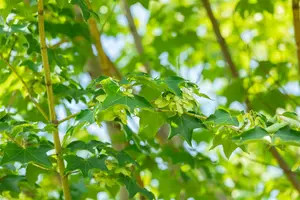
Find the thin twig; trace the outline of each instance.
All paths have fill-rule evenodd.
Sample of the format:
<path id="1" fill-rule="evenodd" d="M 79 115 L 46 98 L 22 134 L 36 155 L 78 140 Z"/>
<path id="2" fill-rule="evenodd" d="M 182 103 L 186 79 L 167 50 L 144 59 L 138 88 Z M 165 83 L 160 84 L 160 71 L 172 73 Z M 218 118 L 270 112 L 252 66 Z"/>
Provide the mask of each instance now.
<path id="1" fill-rule="evenodd" d="M 62 39 L 62 40 L 48 47 L 51 49 L 55 49 L 59 47 L 61 45 L 69 41 L 65 39 Z"/>
<path id="2" fill-rule="evenodd" d="M 212 11 L 209 0 L 202 0 L 202 2 L 208 15 L 213 27 L 213 29 L 214 31 L 219 44 L 222 50 L 223 55 L 225 59 L 229 66 L 231 72 L 234 78 L 238 78 L 238 72 L 236 67 L 230 55 L 229 49 L 227 44 L 221 33 L 218 22 L 215 17 Z"/>
<path id="3" fill-rule="evenodd" d="M 81 112 L 76 113 L 72 114 L 61 120 L 59 120 L 57 124 L 59 125 L 60 124 L 70 119 L 71 119 L 79 114 Z"/>
<path id="4" fill-rule="evenodd" d="M 103 24 L 102 24 L 100 29 L 99 32 L 102 33 L 106 24 L 110 18 L 114 11 L 116 6 L 117 5 L 115 1 L 113 2 L 114 4 L 112 8 L 108 14 L 107 15 L 105 19 Z"/>
<path id="5" fill-rule="evenodd" d="M 142 44 L 141 38 L 137 31 L 136 24 L 135 26 L 134 20 L 132 14 L 130 10 L 130 8 L 127 2 L 127 0 L 121 0 L 123 7 L 125 15 L 127 19 L 128 23 L 131 33 L 133 36 L 135 43 L 136 48 L 140 56 L 142 56 L 144 53 L 144 48 Z M 149 66 L 149 62 L 147 60 L 144 64 L 145 68 L 147 73 L 149 73 L 151 70 Z"/>
<path id="6" fill-rule="evenodd" d="M 17 71 L 7 60 L 3 59 L 3 57 L 0 53 L 0 58 L 8 65 L 11 70 L 15 73 L 19 80 L 20 80 L 27 91 L 28 95 L 30 99 L 34 104 L 35 106 L 40 112 L 47 121 L 49 120 L 48 116 L 47 115 L 43 110 L 39 103 L 35 100 L 29 88 L 25 82 L 22 77 Z"/>

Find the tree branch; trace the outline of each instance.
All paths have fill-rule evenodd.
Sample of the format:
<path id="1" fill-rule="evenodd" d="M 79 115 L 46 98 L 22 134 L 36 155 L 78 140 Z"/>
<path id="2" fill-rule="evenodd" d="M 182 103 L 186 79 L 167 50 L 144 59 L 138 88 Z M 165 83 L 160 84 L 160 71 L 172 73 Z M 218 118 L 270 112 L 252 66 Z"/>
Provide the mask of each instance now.
<path id="1" fill-rule="evenodd" d="M 47 91 L 48 103 L 49 110 L 51 123 L 55 125 L 56 127 L 55 132 L 54 130 L 53 134 L 55 149 L 57 157 L 57 163 L 62 184 L 65 200 L 71 200 L 71 196 L 69 187 L 68 178 L 69 177 L 64 176 L 65 167 L 62 153 L 62 149 L 58 131 L 57 126 L 57 122 L 55 110 L 54 98 L 52 85 L 50 68 L 48 58 L 46 42 L 45 36 L 44 21 L 44 7 L 43 0 L 39 0 L 38 3 L 38 25 L 39 35 L 41 50 L 42 59 L 44 70 L 46 87 Z"/>
<path id="2" fill-rule="evenodd" d="M 100 39 L 101 34 L 98 29 L 97 26 L 96 21 L 95 19 L 91 17 L 88 21 L 90 31 L 92 39 L 93 39 L 98 55 L 100 66 L 101 64 L 101 70 L 103 74 L 103 75 L 113 77 L 111 76 L 116 76 L 116 78 L 121 79 L 121 75 L 117 68 L 115 66 L 110 60 L 105 53 L 101 42 L 101 37 Z M 89 0 L 86 0 L 86 2 L 88 6 L 89 9 L 92 9 L 90 4 Z"/>
<path id="3" fill-rule="evenodd" d="M 58 122 L 57 124 L 59 125 L 60 124 L 70 119 L 71 119 L 79 114 L 81 112 L 77 112 L 77 113 L 72 114 L 63 119 L 59 121 Z"/>
<path id="4" fill-rule="evenodd" d="M 135 43 L 136 48 L 140 56 L 142 56 L 144 53 L 144 48 L 142 44 L 140 35 L 138 34 L 136 26 L 134 22 L 134 20 L 132 14 L 130 10 L 130 8 L 127 2 L 127 0 L 121 0 L 122 5 L 124 10 L 125 15 L 127 19 L 128 23 L 131 33 L 133 36 Z M 148 62 L 145 62 L 144 65 L 147 73 L 149 73 L 151 70 Z"/>
<path id="5" fill-rule="evenodd" d="M 48 121 L 49 119 L 47 115 L 44 111 L 40 105 L 34 98 L 29 88 L 25 82 L 22 77 L 12 65 L 0 55 L 1 58 L 16 75 L 20 81 L 21 81 L 27 92 L 30 99 L 33 103 L 35 106 L 46 120 Z"/>
<path id="6" fill-rule="evenodd" d="M 296 177 L 296 174 L 292 171 L 290 169 L 288 165 L 279 153 L 275 147 L 270 147 L 269 151 L 271 152 L 273 156 L 277 161 L 280 167 L 284 172 L 288 179 L 292 184 L 296 190 L 300 193 L 300 183 Z"/>
<path id="7" fill-rule="evenodd" d="M 300 4 L 299 6 L 300 2 L 299 0 L 293 0 L 292 3 L 293 16 L 294 32 L 296 44 L 297 52 L 298 68 L 298 72 L 300 75 Z"/>
<path id="8" fill-rule="evenodd" d="M 222 51 L 224 57 L 229 66 L 231 72 L 234 78 L 238 78 L 238 72 L 236 67 L 230 55 L 229 49 L 226 42 L 221 33 L 218 22 L 215 17 L 212 11 L 209 0 L 201 0 L 204 6 L 210 20 L 212 24 L 213 28 L 215 34 Z"/>
<path id="9" fill-rule="evenodd" d="M 239 78 L 239 75 L 237 69 L 232 60 L 226 42 L 222 36 L 220 30 L 218 23 L 212 11 L 211 6 L 209 0 L 201 0 L 206 10 L 213 27 L 214 31 L 222 50 L 224 57 L 226 60 L 230 68 L 233 77 L 235 78 Z M 270 150 L 273 156 L 277 161 L 280 167 L 281 167 L 288 179 L 299 193 L 300 193 L 300 184 L 296 178 L 296 174 L 290 170 L 288 165 L 278 152 L 275 147 L 271 147 Z M 250 104 L 248 97 L 246 97 L 246 103 L 249 110 L 249 102 Z M 295 1 L 297 0 L 293 0 L 293 2 Z"/>

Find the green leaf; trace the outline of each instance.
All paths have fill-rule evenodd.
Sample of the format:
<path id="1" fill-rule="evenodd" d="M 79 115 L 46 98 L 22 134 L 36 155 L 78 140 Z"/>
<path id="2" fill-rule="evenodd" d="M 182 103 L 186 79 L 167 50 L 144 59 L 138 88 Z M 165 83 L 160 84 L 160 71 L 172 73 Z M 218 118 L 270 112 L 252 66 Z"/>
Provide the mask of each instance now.
<path id="1" fill-rule="evenodd" d="M 117 160 L 120 166 L 122 166 L 122 167 L 129 163 L 134 164 L 132 165 L 138 166 L 138 164 L 132 157 L 131 158 L 129 154 L 123 151 L 119 151 L 121 152 L 112 153 L 112 154 Z"/>
<path id="2" fill-rule="evenodd" d="M 27 54 L 30 55 L 35 52 L 36 53 L 40 53 L 40 47 L 39 42 L 30 34 L 28 34 L 24 37 L 26 37 L 28 44 Z"/>
<path id="3" fill-rule="evenodd" d="M 282 116 L 293 119 L 294 120 L 299 120 L 298 115 L 294 112 L 285 112 L 281 114 Z"/>
<path id="4" fill-rule="evenodd" d="M 41 164 L 45 166 L 50 167 L 52 166 L 51 162 L 50 162 L 46 153 L 50 150 L 53 149 L 49 144 L 42 144 L 38 147 L 30 147 L 24 148 L 19 146 L 14 143 L 9 142 L 6 146 L 4 150 L 4 155 L 1 161 L 1 165 L 12 162 L 19 162 L 25 164 L 30 162 L 34 162 L 38 164 Z"/>
<path id="5" fill-rule="evenodd" d="M 186 81 L 182 78 L 177 76 L 170 76 L 166 78 L 165 77 L 164 81 L 169 88 L 171 92 L 175 93 L 178 96 L 182 96 L 182 92 L 180 88 L 180 84 Z"/>
<path id="6" fill-rule="evenodd" d="M 17 24 L 13 24 L 10 26 L 4 26 L 0 25 L 0 36 L 1 34 L 14 33 L 26 33 L 24 34 L 30 33 L 28 29 L 29 24 L 21 24 L 23 25 Z"/>
<path id="7" fill-rule="evenodd" d="M 36 184 L 35 183 L 38 179 L 38 175 L 41 174 L 47 173 L 48 171 L 34 165 L 30 164 L 28 164 L 26 170 L 26 178 L 29 184 L 30 183 L 32 185 Z"/>
<path id="8" fill-rule="evenodd" d="M 82 158 L 74 155 L 69 155 L 64 157 L 67 163 L 66 171 L 69 172 L 77 170 L 80 170 L 82 173 L 84 177 L 86 177 L 88 176 L 88 172 L 93 169 L 99 169 L 104 171 L 108 171 L 107 170 L 105 163 L 106 157 L 101 158 L 93 157 L 92 157 L 85 159 Z"/>
<path id="9" fill-rule="evenodd" d="M 265 92 L 258 93 L 254 96 L 252 102 L 251 100 L 252 109 L 255 110 L 260 110 L 268 112 L 268 113 L 273 115 L 276 113 L 276 109 L 282 107 L 280 108 L 284 108 L 286 105 L 286 96 L 278 89 L 271 89 Z M 272 104 L 269 103 L 272 102 Z"/>
<path id="10" fill-rule="evenodd" d="M 235 149 L 239 147 L 228 137 L 226 137 L 226 134 L 222 134 L 220 133 L 216 135 L 215 136 L 213 139 L 213 144 L 210 150 L 215 148 L 216 147 L 220 145 L 222 145 L 223 149 L 223 151 L 227 159 L 229 159 L 232 153 Z"/>
<path id="11" fill-rule="evenodd" d="M 109 193 L 112 197 L 116 197 L 116 196 L 120 190 L 120 186 L 117 184 L 115 184 L 111 186 L 105 185 L 105 187 Z"/>
<path id="12" fill-rule="evenodd" d="M 130 97 L 119 93 L 115 93 L 117 94 L 108 95 L 102 104 L 102 108 L 105 109 L 112 106 L 120 104 L 122 105 L 126 105 L 131 112 L 136 108 L 152 108 L 151 104 L 144 98 L 140 96 L 136 95 L 133 95 L 133 97 Z"/>
<path id="13" fill-rule="evenodd" d="M 227 100 L 226 104 L 229 105 L 233 102 L 236 101 L 243 102 L 245 100 L 245 96 L 246 92 L 243 86 L 243 79 L 235 79 L 231 81 L 223 91 L 221 95 L 225 96 Z"/>
<path id="14" fill-rule="evenodd" d="M 140 127 L 139 134 L 146 138 L 151 139 L 149 138 L 154 138 L 154 137 L 159 129 L 166 121 L 166 115 L 163 113 L 155 112 L 147 110 L 143 110 L 139 112 L 139 117 L 140 119 L 139 124 L 140 122 Z"/>
<path id="15" fill-rule="evenodd" d="M 155 196 L 150 192 L 144 188 L 141 188 L 141 187 L 137 185 L 136 181 L 133 180 L 128 177 L 123 177 L 119 180 L 125 185 L 129 195 L 129 198 L 133 198 L 137 193 L 139 193 L 146 197 L 147 199 L 151 200 L 155 199 Z"/>
<path id="16" fill-rule="evenodd" d="M 56 2 L 59 8 L 61 9 L 68 4 L 68 0 L 56 0 Z"/>
<path id="17" fill-rule="evenodd" d="M 171 132 L 169 136 L 169 138 L 171 138 L 176 135 L 180 135 L 181 136 L 191 145 L 192 135 L 194 129 L 197 128 L 203 128 L 205 127 L 199 119 L 186 115 L 178 116 L 178 115 L 169 119 L 170 124 L 171 128 Z"/>
<path id="18" fill-rule="evenodd" d="M 34 63 L 34 62 L 30 60 L 27 60 L 23 61 L 20 65 L 20 66 L 24 66 L 29 68 L 30 69 L 35 72 L 38 72 L 39 66 L 41 66 L 41 63 Z"/>
<path id="19" fill-rule="evenodd" d="M 210 115 L 206 120 L 205 122 L 212 122 L 217 125 L 231 125 L 238 126 L 239 124 L 239 123 L 236 117 L 232 117 L 228 112 L 222 109 L 217 109 L 214 114 Z"/>
<path id="20" fill-rule="evenodd" d="M 20 188 L 19 185 L 21 181 L 25 181 L 25 177 L 24 176 L 12 175 L 8 175 L 3 177 L 0 179 L 0 193 L 2 193 L 4 191 L 20 192 Z"/>
<path id="21" fill-rule="evenodd" d="M 269 135 L 267 131 L 262 128 L 257 126 L 257 127 L 254 128 L 244 132 L 241 135 L 233 137 L 232 140 L 239 144 L 246 144 L 259 141 L 267 141 Z"/>
<path id="22" fill-rule="evenodd" d="M 76 116 L 75 120 L 78 120 L 80 122 L 89 122 L 87 123 L 91 124 L 95 122 L 94 117 L 93 111 L 89 110 L 90 109 L 87 109 L 83 110 Z"/>
<path id="23" fill-rule="evenodd" d="M 274 2 L 271 0 L 258 1 L 244 0 L 240 0 L 237 4 L 235 9 L 244 19 L 247 15 L 251 15 L 257 13 L 261 13 L 264 11 L 271 13 L 271 14 L 274 13 Z"/>
<path id="24" fill-rule="evenodd" d="M 0 122 L 0 132 L 3 132 L 9 129 L 10 127 L 10 125 L 8 123 L 4 122 Z"/>
<path id="25" fill-rule="evenodd" d="M 244 151 L 246 151 L 244 145 L 240 146 L 234 143 L 233 139 L 232 141 L 232 136 L 238 135 L 236 134 L 239 133 L 235 130 L 229 127 L 224 126 L 220 128 L 219 128 L 216 135 L 214 136 L 213 140 L 213 144 L 210 150 L 220 145 L 222 145 L 222 149 L 227 159 L 229 159 L 232 153 L 239 147 Z"/>
<path id="26" fill-rule="evenodd" d="M 128 1 L 129 5 L 131 5 L 136 3 L 140 3 L 144 8 L 148 9 L 149 5 L 149 0 L 130 0 Z"/>
<path id="27" fill-rule="evenodd" d="M 273 138 L 273 142 L 274 140 L 276 144 L 279 140 L 279 143 L 288 144 L 286 145 L 291 145 L 300 146 L 300 131 L 298 131 L 294 130 L 287 126 L 285 126 L 274 133 Z"/>
<path id="28" fill-rule="evenodd" d="M 91 152 L 91 153 L 95 153 L 95 149 L 97 149 L 99 151 L 103 148 L 107 146 L 107 144 L 99 141 L 93 140 L 92 140 L 87 143 L 86 143 L 82 141 L 78 140 L 79 141 L 74 141 L 69 144 L 68 144 L 66 148 L 73 152 L 79 150 L 87 150 Z"/>
<path id="29" fill-rule="evenodd" d="M 164 84 L 160 83 L 162 82 L 157 80 L 151 80 L 153 79 L 146 74 L 130 74 L 129 76 L 128 74 L 128 79 L 133 80 L 134 80 L 137 82 L 133 85 L 139 85 L 141 86 L 141 90 L 139 93 L 139 95 L 143 97 L 150 102 L 151 102 L 160 96 L 165 89 L 165 88 Z"/>

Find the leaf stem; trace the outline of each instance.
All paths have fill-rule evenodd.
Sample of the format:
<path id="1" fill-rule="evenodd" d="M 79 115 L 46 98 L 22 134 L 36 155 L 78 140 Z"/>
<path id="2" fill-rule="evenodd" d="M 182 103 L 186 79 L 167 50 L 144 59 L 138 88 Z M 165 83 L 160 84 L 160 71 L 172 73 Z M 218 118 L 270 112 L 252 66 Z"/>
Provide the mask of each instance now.
<path id="1" fill-rule="evenodd" d="M 17 71 L 7 60 L 3 59 L 3 57 L 1 54 L 0 56 L 3 60 L 8 66 L 16 75 L 18 78 L 20 80 L 27 91 L 28 95 L 30 99 L 39 111 L 48 122 L 49 119 L 47 115 L 44 111 L 40 105 L 34 98 L 29 88 L 25 82 L 22 77 Z"/>
<path id="2" fill-rule="evenodd" d="M 50 171 L 50 169 L 48 168 L 46 168 L 36 163 L 30 163 L 33 165 L 41 169 L 48 171 Z"/>
<path id="3" fill-rule="evenodd" d="M 208 118 L 205 116 L 196 114 L 188 112 L 186 112 L 182 113 L 196 118 L 203 120 L 206 120 Z M 174 112 L 174 111 L 163 109 L 157 109 L 157 111 L 162 112 Z"/>
<path id="4" fill-rule="evenodd" d="M 44 24 L 44 5 L 43 0 L 39 0 L 38 3 L 38 24 L 39 36 L 41 48 L 41 52 L 44 70 L 46 87 L 47 91 L 48 103 L 49 110 L 51 123 L 55 125 L 56 129 L 53 133 L 53 134 L 55 149 L 57 157 L 57 163 L 58 167 L 64 195 L 65 199 L 66 200 L 71 200 L 71 196 L 69 187 L 68 178 L 69 177 L 64 176 L 65 167 L 62 153 L 62 149 L 58 131 L 57 126 L 57 122 L 55 110 L 54 99 L 52 84 L 51 79 L 51 75 L 49 63 L 48 58 L 46 42 Z"/>
<path id="5" fill-rule="evenodd" d="M 72 114 L 63 119 L 59 121 L 58 122 L 57 124 L 59 125 L 60 124 L 70 119 L 71 119 L 79 114 L 81 112 L 77 112 L 77 113 Z"/>

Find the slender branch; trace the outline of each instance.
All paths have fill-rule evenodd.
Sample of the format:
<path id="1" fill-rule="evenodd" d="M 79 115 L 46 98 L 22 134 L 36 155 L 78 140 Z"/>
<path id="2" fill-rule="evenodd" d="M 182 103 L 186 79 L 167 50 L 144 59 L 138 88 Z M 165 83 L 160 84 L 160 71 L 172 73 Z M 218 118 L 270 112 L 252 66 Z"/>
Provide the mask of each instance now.
<path id="1" fill-rule="evenodd" d="M 48 58 L 46 42 L 44 24 L 44 7 L 43 0 L 39 0 L 38 3 L 38 25 L 39 35 L 41 50 L 42 59 L 43 63 L 45 78 L 46 87 L 47 91 L 48 103 L 49 110 L 51 123 L 52 123 L 57 127 L 57 122 L 55 110 L 54 98 L 52 85 L 51 78 L 51 73 Z M 57 163 L 62 184 L 65 200 L 71 200 L 71 196 L 69 187 L 68 178 L 69 177 L 64 176 L 65 167 L 62 153 L 62 149 L 58 131 L 58 129 L 56 128 L 54 132 L 53 133 L 54 144 L 57 157 Z"/>
<path id="2" fill-rule="evenodd" d="M 98 29 L 97 26 L 96 21 L 95 19 L 91 17 L 88 21 L 90 31 L 92 39 L 93 39 L 98 55 L 100 66 L 101 64 L 101 70 L 105 76 L 115 76 L 119 79 L 121 79 L 121 75 L 118 70 L 109 59 L 104 51 L 101 41 L 101 37 L 100 39 L 101 34 Z M 89 0 L 86 0 L 86 2 L 88 6 L 89 9 L 91 9 L 91 6 Z"/>
<path id="3" fill-rule="evenodd" d="M 221 33 L 218 22 L 215 17 L 212 11 L 209 0 L 201 0 L 204 6 L 209 18 L 211 22 L 217 39 L 222 51 L 224 57 L 229 66 L 231 72 L 234 78 L 238 78 L 238 72 L 236 67 L 230 55 L 229 49 L 226 42 Z"/>
<path id="4" fill-rule="evenodd" d="M 50 169 L 42 166 L 36 163 L 30 163 L 33 165 L 39 168 L 47 171 L 52 171 Z"/>
<path id="5" fill-rule="evenodd" d="M 300 75 L 300 0 L 293 0 L 292 3 L 293 17 L 294 31 L 296 44 L 297 52 L 298 68 L 298 72 Z"/>
<path id="6" fill-rule="evenodd" d="M 0 57 L 16 75 L 18 78 L 22 83 L 26 90 L 31 101 L 32 101 L 35 106 L 46 120 L 48 121 L 49 119 L 47 115 L 44 111 L 40 105 L 34 98 L 29 88 L 25 82 L 22 77 L 17 71 L 7 60 L 3 59 L 3 57 L 1 54 Z"/>
<path id="7" fill-rule="evenodd" d="M 134 22 L 134 20 L 132 14 L 130 10 L 130 8 L 127 2 L 127 0 L 121 0 L 121 2 L 123 6 L 124 12 L 127 19 L 128 23 L 131 33 L 133 36 L 135 43 L 136 48 L 140 56 L 142 56 L 144 53 L 144 48 L 142 44 L 140 35 L 138 34 L 136 26 Z M 149 73 L 151 70 L 148 62 L 146 61 L 144 64 L 145 68 L 147 73 Z"/>
<path id="8" fill-rule="evenodd" d="M 12 35 L 14 36 L 14 40 L 12 45 L 9 51 L 7 58 L 8 62 L 10 59 L 10 57 L 13 50 L 18 39 L 16 36 L 17 35 Z"/>
<path id="9" fill-rule="evenodd" d="M 112 16 L 113 13 L 117 4 L 116 3 L 114 0 L 114 4 L 110 11 L 107 15 L 105 19 L 103 24 L 102 24 L 99 32 L 102 33 L 106 24 L 111 16 Z"/>
<path id="10" fill-rule="evenodd" d="M 239 78 L 239 75 L 237 69 L 232 60 L 226 42 L 222 36 L 220 30 L 218 23 L 212 11 L 211 6 L 209 0 L 201 0 L 206 10 L 213 27 L 214 31 L 222 50 L 224 56 L 230 68 L 233 77 L 235 78 Z M 269 149 L 273 156 L 277 161 L 279 165 L 283 170 L 285 174 L 297 191 L 300 192 L 300 184 L 296 178 L 296 174 L 289 170 L 289 166 L 274 147 L 272 147 Z M 249 100 L 247 96 L 246 98 L 246 102 L 248 109 L 250 109 L 249 104 Z M 299 18 L 299 11 L 297 17 Z M 298 1 L 298 8 L 299 6 L 299 0 Z M 293 0 L 293 2 L 295 1 L 297 0 Z"/>
<path id="11" fill-rule="evenodd" d="M 55 49 L 59 47 L 61 45 L 68 42 L 68 40 L 64 39 L 62 39 L 62 40 L 48 47 L 51 49 Z"/>
<path id="12" fill-rule="evenodd" d="M 71 119 L 79 114 L 81 112 L 77 112 L 77 113 L 72 114 L 63 119 L 59 121 L 58 122 L 57 124 L 59 125 L 60 124 L 70 119 Z"/>
<path id="13" fill-rule="evenodd" d="M 262 165 L 267 166 L 271 166 L 281 169 L 281 168 L 275 165 L 273 165 L 264 161 L 254 159 L 254 158 L 249 157 L 245 155 L 241 155 L 241 154 L 239 155 L 243 158 L 246 158 L 248 160 Z"/>
<path id="14" fill-rule="evenodd" d="M 296 174 L 290 170 L 290 169 L 288 165 L 276 149 L 275 147 L 271 147 L 269 150 L 272 154 L 273 156 L 277 161 L 280 167 L 284 172 L 287 177 L 297 191 L 300 193 L 300 183 L 296 177 Z"/>

